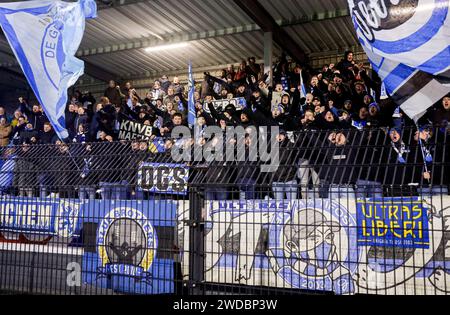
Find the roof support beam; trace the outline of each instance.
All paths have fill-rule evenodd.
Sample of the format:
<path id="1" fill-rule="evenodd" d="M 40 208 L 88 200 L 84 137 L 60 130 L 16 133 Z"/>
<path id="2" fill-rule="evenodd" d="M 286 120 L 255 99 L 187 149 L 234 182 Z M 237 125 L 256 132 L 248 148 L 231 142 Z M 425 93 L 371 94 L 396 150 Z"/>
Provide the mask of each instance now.
<path id="1" fill-rule="evenodd" d="M 256 31 L 260 31 L 263 29 L 257 24 L 249 24 L 247 25 L 213 30 L 202 32 L 187 34 L 175 34 L 165 38 L 164 40 L 160 40 L 153 37 L 145 38 L 139 38 L 131 39 L 126 42 L 120 44 L 103 46 L 81 49 L 77 52 L 77 56 L 80 57 L 118 52 L 139 49 L 143 49 L 147 47 L 153 47 L 161 45 L 173 44 L 198 40 L 202 40 Z M 300 17 L 293 19 L 284 19 L 275 21 L 276 25 L 280 28 L 298 25 L 316 21 L 320 21 L 330 19 L 349 16 L 347 8 L 342 10 L 332 11 L 328 11 Z"/>
<path id="2" fill-rule="evenodd" d="M 300 48 L 286 31 L 279 25 L 276 22 L 272 16 L 258 1 L 254 0 L 233 0 L 257 25 L 259 25 L 264 32 L 272 32 L 273 34 L 274 41 L 292 57 L 302 64 L 306 64 L 307 60 L 306 53 Z"/>
<path id="3" fill-rule="evenodd" d="M 199 40 L 203 40 L 211 38 L 215 38 L 224 36 L 256 31 L 260 30 L 259 26 L 255 24 L 251 24 L 249 25 L 241 26 L 195 33 L 185 34 L 175 34 L 165 38 L 164 40 L 155 39 L 154 37 L 148 38 L 136 38 L 124 43 L 93 48 L 81 49 L 77 52 L 77 56 L 80 57 L 118 52 L 139 49 L 143 49 L 149 47 L 154 47 L 162 45 L 166 45 Z"/>

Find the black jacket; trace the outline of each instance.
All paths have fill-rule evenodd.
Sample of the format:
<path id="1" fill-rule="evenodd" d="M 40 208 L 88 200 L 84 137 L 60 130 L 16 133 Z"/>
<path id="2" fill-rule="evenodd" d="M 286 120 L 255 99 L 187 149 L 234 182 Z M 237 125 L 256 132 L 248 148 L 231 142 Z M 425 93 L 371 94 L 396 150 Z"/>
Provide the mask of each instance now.
<path id="1" fill-rule="evenodd" d="M 289 139 L 285 139 L 285 141 L 281 142 L 279 149 L 279 166 L 277 170 L 271 174 L 271 182 L 286 182 L 295 180 L 297 176 L 298 169 L 297 165 L 298 163 L 299 149 L 295 147 L 293 143 Z"/>
<path id="2" fill-rule="evenodd" d="M 120 96 L 120 91 L 115 87 L 113 88 L 109 87 L 105 90 L 104 95 L 104 96 L 108 98 L 111 104 L 117 105 L 121 105 L 122 101 L 121 94 Z"/>

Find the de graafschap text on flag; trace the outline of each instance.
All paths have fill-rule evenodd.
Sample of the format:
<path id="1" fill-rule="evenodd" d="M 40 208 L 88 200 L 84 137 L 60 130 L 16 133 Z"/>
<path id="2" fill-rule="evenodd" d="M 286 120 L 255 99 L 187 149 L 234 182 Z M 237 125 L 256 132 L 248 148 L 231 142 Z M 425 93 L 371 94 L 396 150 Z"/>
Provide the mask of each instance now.
<path id="1" fill-rule="evenodd" d="M 68 2 L 52 0 L 37 0 L 20 2 L 0 3 L 0 25 L 35 95 L 39 101 L 60 139 L 68 138 L 68 134 L 65 124 L 65 111 L 67 100 L 67 89 L 73 85 L 84 72 L 84 62 L 75 57 L 83 36 L 86 18 L 96 18 L 97 8 L 95 0 L 80 0 L 76 2 Z"/>

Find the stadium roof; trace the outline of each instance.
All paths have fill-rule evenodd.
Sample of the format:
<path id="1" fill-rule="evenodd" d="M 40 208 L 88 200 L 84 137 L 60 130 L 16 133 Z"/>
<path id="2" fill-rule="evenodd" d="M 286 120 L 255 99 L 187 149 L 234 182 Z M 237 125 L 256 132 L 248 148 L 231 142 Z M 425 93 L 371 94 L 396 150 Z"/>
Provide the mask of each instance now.
<path id="1" fill-rule="evenodd" d="M 186 72 L 188 60 L 192 60 L 195 72 L 200 72 L 216 69 L 220 66 L 240 62 L 243 57 L 255 56 L 259 60 L 263 60 L 264 50 L 263 38 L 265 30 L 274 32 L 274 55 L 279 56 L 282 51 L 287 51 L 301 60 L 303 54 L 310 57 L 326 54 L 330 55 L 342 53 L 346 49 L 359 47 L 349 16 L 346 0 L 146 0 L 103 0 L 97 1 L 99 9 L 98 18 L 87 22 L 85 36 L 77 55 L 86 62 L 86 73 L 95 78 L 105 81 L 112 77 L 126 79 L 154 77 L 164 74 L 173 75 Z M 0 37 L 0 69 L 6 69 L 20 73 L 17 63 L 2 33 Z M 147 53 L 144 48 L 188 42 L 187 47 Z"/>

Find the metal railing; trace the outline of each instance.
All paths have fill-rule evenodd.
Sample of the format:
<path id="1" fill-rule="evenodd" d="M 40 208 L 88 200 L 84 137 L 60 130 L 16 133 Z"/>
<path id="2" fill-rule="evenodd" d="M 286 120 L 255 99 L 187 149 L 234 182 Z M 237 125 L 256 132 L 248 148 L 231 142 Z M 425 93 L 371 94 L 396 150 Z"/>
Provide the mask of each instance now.
<path id="1" fill-rule="evenodd" d="M 449 182 L 450 168 L 448 130 L 436 129 L 423 130 L 418 141 L 415 129 L 399 130 L 398 138 L 386 130 L 307 131 L 285 135 L 286 139 L 280 143 L 275 172 L 263 172 L 261 167 L 270 163 L 248 158 L 219 161 L 203 159 L 181 162 L 174 160 L 170 152 L 151 154 L 145 141 L 83 144 L 59 144 L 52 146 L 20 146 L 1 149 L 0 188 L 0 293 L 50 294 L 283 294 L 319 293 L 324 294 L 418 294 L 434 295 L 450 293 L 447 241 L 450 211 Z M 198 144 L 174 142 L 185 150 Z"/>

